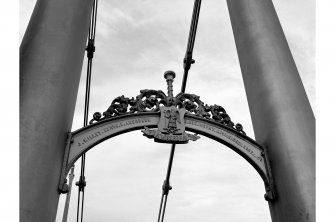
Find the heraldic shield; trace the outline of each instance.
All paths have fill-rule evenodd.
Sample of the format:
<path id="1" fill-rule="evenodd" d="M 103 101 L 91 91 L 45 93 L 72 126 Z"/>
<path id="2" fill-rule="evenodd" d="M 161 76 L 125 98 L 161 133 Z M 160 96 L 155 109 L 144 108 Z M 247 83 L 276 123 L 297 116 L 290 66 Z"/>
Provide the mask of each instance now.
<path id="1" fill-rule="evenodd" d="M 151 130 L 146 127 L 142 131 L 144 136 L 150 138 L 154 138 L 155 142 L 168 143 L 176 143 L 174 144 L 186 143 L 190 140 L 196 141 L 200 137 L 195 134 L 190 134 L 185 132 L 185 124 L 184 115 L 187 109 L 183 108 L 178 109 L 178 108 L 174 106 L 169 107 L 160 107 L 160 119 L 156 130 Z"/>
<path id="2" fill-rule="evenodd" d="M 184 108 L 178 109 L 174 106 L 170 106 L 172 107 L 162 107 L 160 108 L 161 112 L 161 116 L 160 120 L 158 124 L 158 129 L 161 133 L 170 134 L 181 134 L 185 132 L 185 126 L 184 115 L 186 111 L 186 109 Z"/>

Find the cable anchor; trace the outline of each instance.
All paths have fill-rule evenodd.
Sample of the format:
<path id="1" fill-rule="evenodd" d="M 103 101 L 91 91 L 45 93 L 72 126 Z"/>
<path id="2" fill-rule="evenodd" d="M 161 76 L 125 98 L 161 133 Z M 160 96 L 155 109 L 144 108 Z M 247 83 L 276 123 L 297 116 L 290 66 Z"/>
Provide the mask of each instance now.
<path id="1" fill-rule="evenodd" d="M 184 70 L 189 70 L 191 66 L 191 64 L 194 64 L 195 62 L 194 58 L 193 60 L 192 57 L 192 53 L 189 53 L 189 52 L 185 54 L 185 58 L 183 60 L 183 66 Z"/>
<path id="2" fill-rule="evenodd" d="M 84 191 L 84 187 L 86 186 L 85 176 L 80 176 L 79 181 L 77 181 L 75 185 L 79 187 L 79 191 Z"/>
<path id="3" fill-rule="evenodd" d="M 164 195 L 168 195 L 170 189 L 171 191 L 172 189 L 172 185 L 171 187 L 169 181 L 164 180 L 163 186 L 162 187 L 163 193 Z"/>
<path id="4" fill-rule="evenodd" d="M 88 40 L 88 44 L 86 48 L 87 54 L 88 59 L 92 59 L 93 57 L 94 51 L 95 53 L 94 39 L 89 38 L 91 39 Z"/>

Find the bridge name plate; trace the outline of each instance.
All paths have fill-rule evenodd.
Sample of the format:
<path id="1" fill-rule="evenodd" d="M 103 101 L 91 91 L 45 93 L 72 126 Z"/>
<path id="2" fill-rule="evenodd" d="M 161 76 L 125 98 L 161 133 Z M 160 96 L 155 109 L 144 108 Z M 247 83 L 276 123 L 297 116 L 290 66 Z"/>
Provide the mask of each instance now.
<path id="1" fill-rule="evenodd" d="M 238 135 L 240 133 L 232 133 L 231 131 L 219 126 L 201 120 L 197 120 L 189 118 L 185 116 L 185 125 L 187 129 L 191 129 L 195 132 L 204 132 L 210 135 L 218 140 L 222 140 L 229 144 L 230 144 L 234 147 L 238 148 L 238 150 L 247 156 L 262 169 L 262 171 L 266 173 L 266 169 L 263 155 L 262 154 L 263 149 Z"/>
<path id="2" fill-rule="evenodd" d="M 147 126 L 157 126 L 158 121 L 159 119 L 158 115 L 156 116 L 129 117 L 123 116 L 120 120 L 108 121 L 105 123 L 94 125 L 90 128 L 86 129 L 83 131 L 79 130 L 73 133 L 72 140 L 71 148 L 69 154 L 69 161 L 73 160 L 80 156 L 84 150 L 89 149 L 89 148 L 106 139 L 123 132 L 130 130 L 138 129 L 142 129 Z"/>

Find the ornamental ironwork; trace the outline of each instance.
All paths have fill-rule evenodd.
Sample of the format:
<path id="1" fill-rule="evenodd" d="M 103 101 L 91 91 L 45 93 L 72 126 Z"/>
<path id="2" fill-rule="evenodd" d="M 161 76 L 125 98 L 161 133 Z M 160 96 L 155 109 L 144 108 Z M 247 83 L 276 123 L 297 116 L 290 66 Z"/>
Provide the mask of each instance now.
<path id="1" fill-rule="evenodd" d="M 231 148 L 251 164 L 257 171 L 263 180 L 265 185 L 266 193 L 264 197 L 269 201 L 273 201 L 276 195 L 266 149 L 255 141 L 246 135 L 241 124 L 234 124 L 224 108 L 218 105 L 208 105 L 203 103 L 197 95 L 186 93 L 180 93 L 173 97 L 173 80 L 175 76 L 174 72 L 169 71 L 164 74 L 168 86 L 167 95 L 160 90 L 141 90 L 139 96 L 128 98 L 123 95 L 114 99 L 106 111 L 102 113 L 96 112 L 90 122 L 90 126 L 86 126 L 73 132 L 69 133 L 62 167 L 62 171 L 59 186 L 60 193 L 65 193 L 69 190 L 66 181 L 66 176 L 76 160 L 91 148 L 104 141 L 117 135 L 135 130 L 142 130 L 143 135 L 149 138 L 153 138 L 157 142 L 170 143 L 174 144 L 181 143 L 186 143 L 190 140 L 194 141 L 200 138 L 198 134 L 211 138 Z M 195 133 L 190 135 L 189 131 Z"/>
<path id="2" fill-rule="evenodd" d="M 186 93 L 180 93 L 173 97 L 173 87 L 172 83 L 175 76 L 174 72 L 170 71 L 167 71 L 164 76 L 166 79 L 168 86 L 168 96 L 163 91 L 148 89 L 140 90 L 140 94 L 135 97 L 129 98 L 123 95 L 114 99 L 106 111 L 101 114 L 100 112 L 95 112 L 89 123 L 91 124 L 107 119 L 122 115 L 145 112 L 161 112 L 164 107 L 174 107 L 178 109 L 185 109 L 185 115 L 192 115 L 214 121 L 231 128 L 244 135 L 246 135 L 241 124 L 234 124 L 224 108 L 219 105 L 208 105 L 201 101 L 198 95 Z"/>

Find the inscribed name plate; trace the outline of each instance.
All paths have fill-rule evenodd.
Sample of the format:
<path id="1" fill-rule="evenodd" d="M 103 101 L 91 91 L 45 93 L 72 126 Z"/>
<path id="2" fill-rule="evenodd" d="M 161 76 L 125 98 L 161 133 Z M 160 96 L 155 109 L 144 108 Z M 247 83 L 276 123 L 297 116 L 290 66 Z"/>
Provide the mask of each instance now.
<path id="1" fill-rule="evenodd" d="M 196 131 L 206 132 L 208 134 L 226 142 L 232 145 L 253 160 L 253 162 L 257 164 L 262 170 L 264 172 L 266 172 L 266 169 L 263 156 L 262 155 L 262 149 L 256 145 L 236 135 L 222 127 L 220 127 L 215 124 L 210 124 L 204 121 L 191 119 L 186 117 L 186 121 L 185 122 L 186 128 L 190 128 Z"/>
<path id="2" fill-rule="evenodd" d="M 128 130 L 136 128 L 140 129 L 146 126 L 157 125 L 158 121 L 158 117 L 150 116 L 144 116 L 142 117 L 130 117 L 120 118 L 119 120 L 109 121 L 105 122 L 107 123 L 98 124 L 89 129 L 87 129 L 82 133 L 79 131 L 78 133 L 74 132 L 73 139 L 69 155 L 69 160 L 72 160 L 78 156 L 83 151 L 91 147 L 97 143 L 104 139 Z"/>

